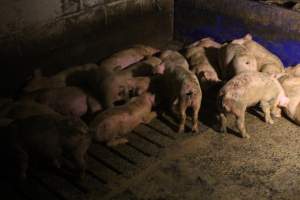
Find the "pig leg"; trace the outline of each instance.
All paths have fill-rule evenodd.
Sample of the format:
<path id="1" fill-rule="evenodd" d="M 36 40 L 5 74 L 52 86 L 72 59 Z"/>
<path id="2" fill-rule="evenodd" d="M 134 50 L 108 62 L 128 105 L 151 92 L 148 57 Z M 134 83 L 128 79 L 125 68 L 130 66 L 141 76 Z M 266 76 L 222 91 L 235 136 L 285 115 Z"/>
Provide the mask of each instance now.
<path id="1" fill-rule="evenodd" d="M 193 123 L 192 132 L 194 132 L 198 133 L 199 129 L 198 115 L 199 115 L 200 108 L 200 104 L 199 103 L 195 103 L 198 105 L 194 105 L 193 112 L 193 121 L 192 119 Z"/>
<path id="2" fill-rule="evenodd" d="M 75 151 L 74 149 L 73 156 L 74 160 L 77 167 L 78 167 L 79 173 L 81 179 L 84 179 L 85 175 L 86 165 L 84 157 L 86 153 L 86 151 L 81 149 L 80 145 Z"/>
<path id="3" fill-rule="evenodd" d="M 243 112 L 240 113 L 240 115 L 236 115 L 237 121 L 236 120 L 237 126 L 237 127 L 241 135 L 241 137 L 246 138 L 250 138 L 250 136 L 251 135 L 247 134 L 245 126 L 245 110 L 247 109 L 244 109 Z"/>
<path id="4" fill-rule="evenodd" d="M 178 133 L 183 133 L 184 131 L 186 119 L 186 103 L 184 101 L 180 100 L 179 107 L 180 122 L 179 126 Z"/>
<path id="5" fill-rule="evenodd" d="M 225 133 L 227 132 L 227 119 L 224 113 L 220 113 L 219 118 L 219 119 L 221 123 L 220 132 Z"/>
<path id="6" fill-rule="evenodd" d="M 275 105 L 273 105 L 271 109 L 271 115 L 274 117 L 280 118 L 281 116 L 281 109 L 279 108 Z"/>
<path id="7" fill-rule="evenodd" d="M 271 124 L 275 123 L 274 122 L 271 117 L 270 112 L 270 107 L 269 103 L 265 101 L 261 101 L 260 103 L 260 107 L 261 107 L 265 115 L 265 122 Z"/>
<path id="8" fill-rule="evenodd" d="M 157 113 L 155 112 L 151 112 L 143 118 L 143 123 L 147 124 L 151 122 L 153 119 L 157 117 Z"/>
<path id="9" fill-rule="evenodd" d="M 115 138 L 111 140 L 106 143 L 107 146 L 111 147 L 116 146 L 120 144 L 124 144 L 128 143 L 128 139 L 124 138 Z"/>

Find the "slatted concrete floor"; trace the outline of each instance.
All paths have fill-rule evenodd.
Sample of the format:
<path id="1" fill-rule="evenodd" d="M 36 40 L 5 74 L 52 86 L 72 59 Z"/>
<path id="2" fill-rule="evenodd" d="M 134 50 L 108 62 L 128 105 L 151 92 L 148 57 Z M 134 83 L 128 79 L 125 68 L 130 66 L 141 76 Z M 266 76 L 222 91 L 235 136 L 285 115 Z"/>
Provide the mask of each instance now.
<path id="1" fill-rule="evenodd" d="M 165 115 L 154 120 L 149 124 L 145 125 L 141 125 L 129 135 L 129 143 L 111 148 L 99 143 L 93 143 L 90 147 L 87 157 L 87 165 L 88 169 L 85 179 L 81 181 L 75 178 L 70 171 L 72 171 L 72 164 L 66 159 L 61 169 L 38 167 L 38 169 L 31 169 L 27 180 L 21 183 L 16 184 L 10 183 L 10 180 L 3 179 L 1 188 L 8 195 L 9 199 L 19 199 L 38 200 L 42 199 L 49 200 L 73 200 L 90 199 L 90 196 L 102 198 L 114 190 L 122 186 L 122 182 L 129 180 L 138 174 L 154 162 L 162 151 L 169 146 L 187 137 L 192 137 L 191 133 L 178 134 L 174 130 L 177 126 L 173 119 Z M 201 123 L 201 133 L 208 128 Z"/>

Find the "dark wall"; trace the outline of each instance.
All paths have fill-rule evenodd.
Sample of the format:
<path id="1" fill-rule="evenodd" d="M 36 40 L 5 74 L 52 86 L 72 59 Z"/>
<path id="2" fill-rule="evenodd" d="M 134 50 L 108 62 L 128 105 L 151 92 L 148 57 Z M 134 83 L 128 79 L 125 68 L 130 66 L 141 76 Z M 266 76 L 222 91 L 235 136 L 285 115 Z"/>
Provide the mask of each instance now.
<path id="1" fill-rule="evenodd" d="M 247 33 L 251 33 L 254 37 L 254 39 L 262 44 L 274 53 L 278 55 L 286 66 L 300 63 L 300 13 L 273 5 L 267 5 L 257 2 L 245 0 L 215 0 L 211 1 L 203 0 L 175 0 L 175 38 L 188 42 L 207 36 L 213 37 L 220 42 L 224 42 L 236 38 L 243 36 Z"/>
<path id="2" fill-rule="evenodd" d="M 31 73 L 33 69 L 38 67 L 43 69 L 46 74 L 56 73 L 55 72 L 70 65 L 88 62 L 95 62 L 117 50 L 136 43 L 143 43 L 158 46 L 171 39 L 173 34 L 173 0 L 0 0 L 0 54 L 2 62 L 0 77 L 0 88 L 3 94 L 7 94 L 14 93 Z"/>

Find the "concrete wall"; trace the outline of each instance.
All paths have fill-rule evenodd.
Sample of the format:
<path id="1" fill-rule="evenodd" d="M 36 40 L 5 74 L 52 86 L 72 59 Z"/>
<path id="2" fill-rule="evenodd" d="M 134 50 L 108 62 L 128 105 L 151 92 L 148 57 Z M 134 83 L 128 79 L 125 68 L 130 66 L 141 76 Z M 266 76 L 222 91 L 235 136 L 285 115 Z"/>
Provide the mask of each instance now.
<path id="1" fill-rule="evenodd" d="M 216 0 L 212 1 L 202 0 L 176 0 L 175 7 L 175 38 L 188 42 L 207 36 L 213 37 L 220 42 L 224 42 L 244 35 L 247 33 L 251 33 L 254 37 L 254 39 L 262 44 L 274 53 L 278 55 L 286 66 L 300 63 L 300 13 L 273 5 L 269 5 L 247 0 Z"/>
<path id="2" fill-rule="evenodd" d="M 173 0 L 0 0 L 0 54 L 2 62 L 2 67 L 0 75 L 0 89 L 11 92 L 16 90 L 25 78 L 31 73 L 34 68 L 40 67 L 44 69 L 45 73 L 51 74 L 62 68 L 69 65 L 87 62 L 94 62 L 104 57 L 117 50 L 128 46 L 135 43 L 144 43 L 154 45 L 159 45 L 168 40 L 172 39 L 173 23 Z"/>

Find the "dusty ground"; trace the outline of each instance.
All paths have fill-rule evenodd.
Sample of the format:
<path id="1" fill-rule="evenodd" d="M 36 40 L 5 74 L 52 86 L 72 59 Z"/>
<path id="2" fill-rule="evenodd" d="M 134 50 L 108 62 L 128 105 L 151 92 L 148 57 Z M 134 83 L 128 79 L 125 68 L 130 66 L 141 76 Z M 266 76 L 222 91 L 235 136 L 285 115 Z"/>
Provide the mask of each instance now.
<path id="1" fill-rule="evenodd" d="M 276 119 L 274 125 L 269 125 L 265 123 L 257 116 L 250 114 L 246 118 L 248 132 L 252 135 L 250 139 L 242 139 L 232 134 L 220 134 L 211 129 L 200 135 L 192 137 L 172 146 L 164 152 L 157 163 L 153 163 L 149 168 L 129 182 L 127 187 L 111 195 L 106 199 L 123 200 L 134 200 L 138 199 L 157 200 L 179 200 L 220 199 L 224 200 L 247 199 L 300 199 L 300 139 L 299 128 L 284 118 Z"/>

